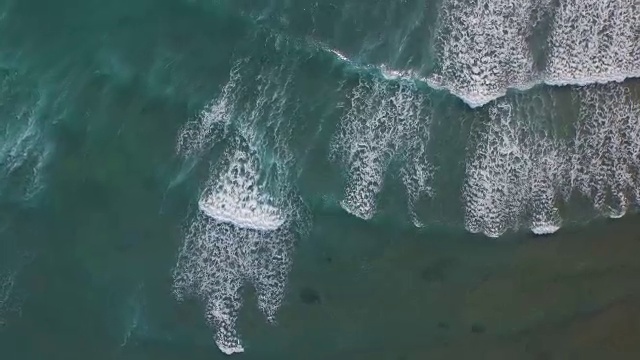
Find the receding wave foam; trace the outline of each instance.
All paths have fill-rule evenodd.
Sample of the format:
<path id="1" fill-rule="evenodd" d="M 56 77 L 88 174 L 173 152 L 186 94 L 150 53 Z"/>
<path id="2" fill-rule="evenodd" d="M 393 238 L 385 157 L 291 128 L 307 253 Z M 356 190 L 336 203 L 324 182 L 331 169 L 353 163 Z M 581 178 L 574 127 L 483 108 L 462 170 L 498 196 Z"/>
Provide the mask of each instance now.
<path id="1" fill-rule="evenodd" d="M 293 217 L 295 211 L 291 206 L 285 210 L 270 204 L 270 198 L 259 186 L 258 161 L 254 155 L 241 149 L 231 149 L 227 154 L 229 160 L 220 177 L 212 180 L 209 187 L 200 199 L 200 213 L 192 224 L 180 254 L 174 277 L 175 294 L 179 300 L 187 294 L 199 295 L 206 303 L 206 316 L 210 325 L 216 329 L 215 341 L 220 350 L 227 354 L 244 351 L 242 343 L 236 329 L 236 320 L 242 304 L 241 290 L 245 282 L 253 283 L 258 295 L 258 305 L 269 321 L 274 321 L 276 312 L 283 298 L 287 275 L 290 265 L 290 252 L 294 239 L 291 224 L 286 223 Z"/>
<path id="2" fill-rule="evenodd" d="M 592 199 L 595 208 L 614 218 L 623 216 L 632 202 L 640 204 L 640 105 L 634 103 L 628 88 L 617 84 L 593 85 L 576 89 L 575 94 L 580 104 L 579 116 L 574 144 L 574 157 L 571 175 L 573 187 Z"/>
<path id="3" fill-rule="evenodd" d="M 439 27 L 436 40 L 436 49 L 438 60 L 436 72 L 429 77 L 428 82 L 433 88 L 446 89 L 463 100 L 471 107 L 481 106 L 494 99 L 503 96 L 508 88 L 523 88 L 531 86 L 534 73 L 534 62 L 526 40 L 532 29 L 530 18 L 533 11 L 542 2 L 533 0 L 479 0 L 470 2 L 465 0 L 445 0 L 439 14 Z"/>
<path id="4" fill-rule="evenodd" d="M 189 156 L 196 155 L 217 139 L 217 131 L 221 131 L 224 127 L 232 119 L 235 103 L 240 91 L 239 87 L 241 66 L 244 62 L 239 60 L 232 68 L 229 75 L 230 79 L 226 84 L 221 91 L 221 95 L 206 108 L 202 111 L 197 119 L 189 122 L 182 128 L 178 136 L 177 147 L 177 152 Z"/>
<path id="5" fill-rule="evenodd" d="M 280 210 L 271 205 L 267 195 L 260 190 L 257 158 L 239 149 L 234 149 L 230 155 L 231 159 L 229 167 L 219 178 L 215 180 L 211 187 L 201 199 L 199 203 L 200 210 L 209 216 L 219 221 L 228 222 L 240 227 L 261 230 L 274 230 L 281 226 L 285 220 Z"/>
<path id="6" fill-rule="evenodd" d="M 463 198 L 465 209 L 465 226 L 471 232 L 480 232 L 492 237 L 498 237 L 506 231 L 526 225 L 536 234 L 546 234 L 556 232 L 561 224 L 558 204 L 568 202 L 573 195 L 580 195 L 589 199 L 598 213 L 613 218 L 622 217 L 631 206 L 640 204 L 640 106 L 635 102 L 628 87 L 614 83 L 604 85 L 591 85 L 572 89 L 573 105 L 578 107 L 578 116 L 568 136 L 561 136 L 555 131 L 561 118 L 554 105 L 524 95 L 498 100 L 487 107 L 488 119 L 476 120 L 468 150 Z"/>
<path id="7" fill-rule="evenodd" d="M 546 67 L 545 82 L 554 85 L 564 85 L 569 84 L 584 85 L 593 83 L 620 82 L 627 78 L 640 76 L 640 3 L 636 0 L 563 0 L 557 9 L 552 31 L 549 40 L 550 52 Z"/>
<path id="8" fill-rule="evenodd" d="M 421 194 L 430 193 L 432 171 L 426 156 L 426 147 L 430 118 L 424 115 L 425 98 L 414 85 L 402 82 L 389 82 L 382 79 L 369 79 L 361 78 L 350 94 L 350 102 L 332 142 L 332 155 L 344 165 L 347 178 L 345 191 L 341 206 L 350 213 L 364 219 L 369 219 L 375 214 L 377 197 L 382 187 L 386 171 L 391 161 L 395 158 L 404 157 L 407 165 L 402 169 L 402 176 L 409 192 L 410 208 Z"/>
<path id="9" fill-rule="evenodd" d="M 185 126 L 178 137 L 178 151 L 186 155 L 205 156 L 205 150 L 219 141 L 227 146 L 220 160 L 212 167 L 211 176 L 199 200 L 199 210 L 189 229 L 174 272 L 174 287 L 176 298 L 181 299 L 190 295 L 200 297 L 206 304 L 206 319 L 215 332 L 215 342 L 222 352 L 229 354 L 245 351 L 235 321 L 242 306 L 242 288 L 249 283 L 254 286 L 258 299 L 258 305 L 269 321 L 273 322 L 284 295 L 287 277 L 291 262 L 290 253 L 295 239 L 304 234 L 308 219 L 303 217 L 304 207 L 293 186 L 291 180 L 297 169 L 290 143 L 297 123 L 296 111 L 301 105 L 293 89 L 297 65 L 295 57 L 282 55 L 279 50 L 288 46 L 286 41 L 268 35 L 264 41 L 265 46 L 275 46 L 276 51 L 254 54 L 255 49 L 248 49 L 249 55 L 235 60 L 228 81 L 216 99 L 204 109 L 199 118 Z"/>
<path id="10" fill-rule="evenodd" d="M 226 354 L 231 354 L 244 351 L 240 337 L 236 329 L 236 320 L 242 304 L 242 288 L 245 282 L 250 282 L 255 287 L 258 297 L 258 305 L 269 321 L 273 321 L 283 298 L 286 279 L 290 265 L 290 252 L 293 240 L 292 236 L 288 230 L 283 228 L 273 231 L 264 231 L 239 227 L 230 223 L 224 223 L 210 217 L 199 215 L 192 225 L 185 241 L 174 276 L 174 287 L 177 298 L 181 300 L 187 294 L 196 294 L 206 302 L 206 318 L 210 325 L 216 329 L 215 341 L 220 350 Z"/>
<path id="11" fill-rule="evenodd" d="M 536 113 L 534 109 L 524 108 L 516 103 L 500 100 L 488 106 L 489 118 L 484 121 L 479 121 L 473 132 L 466 165 L 466 176 L 463 192 L 463 200 L 465 207 L 465 226 L 470 232 L 477 233 L 481 232 L 490 237 L 498 237 L 511 228 L 515 229 L 524 223 L 529 225 L 533 232 L 540 234 L 554 232 L 560 227 L 561 220 L 558 210 L 555 205 L 563 177 L 566 152 L 553 135 L 541 126 L 536 126 L 536 122 L 541 122 L 546 114 L 542 111 Z"/>

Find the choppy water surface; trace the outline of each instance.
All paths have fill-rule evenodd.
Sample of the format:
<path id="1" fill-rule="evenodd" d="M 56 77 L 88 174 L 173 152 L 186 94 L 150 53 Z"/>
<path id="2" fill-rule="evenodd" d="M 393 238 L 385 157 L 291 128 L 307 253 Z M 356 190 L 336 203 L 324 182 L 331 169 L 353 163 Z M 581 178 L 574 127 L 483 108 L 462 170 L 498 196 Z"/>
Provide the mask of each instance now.
<path id="1" fill-rule="evenodd" d="M 587 344 L 552 345 L 542 332 L 562 338 L 617 317 L 617 311 L 637 313 L 637 238 L 636 210 L 640 202 L 640 45 L 640 3 L 636 0 L 599 0 L 269 1 L 180 0 L 90 1 L 1 0 L 0 11 L 0 348 L 11 359 L 66 358 L 214 358 L 239 353 L 242 358 L 358 359 L 467 358 L 464 349 L 523 358 L 578 356 Z M 492 300 L 510 298 L 500 316 L 485 300 L 493 292 Z M 557 303 L 545 302 L 540 292 L 554 291 Z M 541 311 L 529 314 L 525 293 Z M 594 284 L 589 293 L 581 282 Z"/>

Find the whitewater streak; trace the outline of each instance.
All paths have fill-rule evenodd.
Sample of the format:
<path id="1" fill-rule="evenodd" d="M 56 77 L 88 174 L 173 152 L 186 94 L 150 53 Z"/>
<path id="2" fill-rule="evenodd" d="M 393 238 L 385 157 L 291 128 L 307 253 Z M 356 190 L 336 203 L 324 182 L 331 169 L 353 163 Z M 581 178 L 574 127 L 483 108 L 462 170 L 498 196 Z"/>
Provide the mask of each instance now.
<path id="1" fill-rule="evenodd" d="M 213 179 L 199 201 L 201 213 L 196 216 L 189 230 L 174 273 L 174 287 L 176 296 L 180 301 L 188 294 L 198 295 L 206 302 L 206 319 L 216 331 L 215 342 L 225 355 L 245 351 L 236 329 L 236 320 L 242 304 L 242 288 L 245 282 L 253 284 L 257 293 L 259 307 L 270 322 L 274 322 L 276 312 L 282 302 L 287 275 L 290 267 L 290 253 L 294 239 L 292 231 L 284 224 L 288 217 L 282 210 L 269 204 L 270 198 L 258 186 L 258 161 L 253 154 L 245 152 L 241 149 L 230 149 L 225 156 L 228 161 L 222 176 Z"/>
<path id="2" fill-rule="evenodd" d="M 290 184 L 290 172 L 295 172 L 295 161 L 288 144 L 296 125 L 290 116 L 299 105 L 290 89 L 293 85 L 296 64 L 285 57 L 279 61 L 270 62 L 252 53 L 255 49 L 248 49 L 251 53 L 244 57 L 237 57 L 229 73 L 229 79 L 216 99 L 206 106 L 197 119 L 186 124 L 178 136 L 178 152 L 187 157 L 202 157 L 213 144 L 227 144 L 223 156 L 211 167 L 210 176 L 198 202 L 198 212 L 190 226 L 174 272 L 174 291 L 177 299 L 182 300 L 186 296 L 196 296 L 206 303 L 205 317 L 215 332 L 215 343 L 224 354 L 244 352 L 244 346 L 236 328 L 236 321 L 242 305 L 242 289 L 247 285 L 252 285 L 256 291 L 259 307 L 269 322 L 273 322 L 282 301 L 291 263 L 290 256 L 294 242 L 303 232 L 308 220 L 302 219 L 304 206 Z M 278 41 L 269 35 L 263 41 L 267 44 Z"/>
<path id="3" fill-rule="evenodd" d="M 577 118 L 566 135 L 561 136 L 554 129 L 559 118 L 559 109 L 550 96 L 520 94 L 512 97 L 498 100 L 487 106 L 487 118 L 476 119 L 468 149 L 463 199 L 465 210 L 465 226 L 472 233 L 480 232 L 491 237 L 498 237 L 508 230 L 527 226 L 536 234 L 552 233 L 559 229 L 562 223 L 558 205 L 574 196 L 586 197 L 600 215 L 616 218 L 623 216 L 632 205 L 640 205 L 640 106 L 634 99 L 628 87 L 615 83 L 578 87 L 572 90 L 572 105 L 578 108 Z"/>
<path id="4" fill-rule="evenodd" d="M 571 177 L 572 186 L 591 199 L 595 209 L 609 217 L 616 218 L 623 216 L 632 203 L 640 204 L 640 105 L 634 101 L 628 88 L 617 84 L 607 84 L 605 85 L 593 85 L 576 89 L 574 96 L 580 105 L 573 150 Z"/>
<path id="5" fill-rule="evenodd" d="M 506 94 L 507 87 L 522 88 L 530 87 L 534 72 L 534 64 L 526 39 L 533 29 L 529 19 L 537 1 L 533 0 L 516 1 L 512 0 L 479 0 L 472 2 L 460 0 L 445 0 L 440 10 L 438 31 L 436 37 L 436 48 L 438 63 L 436 71 L 428 78 L 427 83 L 435 89 L 445 89 L 462 99 L 472 107 L 477 107 Z"/>
<path id="6" fill-rule="evenodd" d="M 489 105 L 488 118 L 477 122 L 472 132 L 472 140 L 469 145 L 466 166 L 466 178 L 463 190 L 463 201 L 465 205 L 465 225 L 468 231 L 475 233 L 481 232 L 490 237 L 498 237 L 510 228 L 517 229 L 522 223 L 527 224 L 535 234 L 553 233 L 561 226 L 561 219 L 556 204 L 559 189 L 564 178 L 564 167 L 563 148 L 555 136 L 541 125 L 548 116 L 544 107 L 527 108 L 518 103 L 525 99 L 516 98 L 510 101 L 502 99 Z"/>
<path id="7" fill-rule="evenodd" d="M 427 100 L 412 84 L 404 82 L 389 82 L 379 79 L 361 77 L 357 86 L 352 89 L 349 105 L 332 140 L 332 157 L 341 163 L 346 170 L 347 182 L 344 197 L 340 204 L 348 212 L 363 219 L 371 219 L 376 211 L 377 196 L 382 188 L 386 170 L 393 159 L 403 159 L 405 163 L 401 171 L 402 179 L 407 189 L 409 201 L 409 210 L 415 224 L 420 225 L 413 211 L 414 204 L 422 195 L 431 193 L 432 168 L 426 156 L 426 149 L 430 117 L 423 113 Z"/>
<path id="8" fill-rule="evenodd" d="M 594 83 L 620 82 L 630 77 L 640 77 L 640 2 L 636 0 L 562 0 L 556 13 L 549 41 L 550 52 L 544 74 L 544 83 L 554 85 L 585 85 Z"/>

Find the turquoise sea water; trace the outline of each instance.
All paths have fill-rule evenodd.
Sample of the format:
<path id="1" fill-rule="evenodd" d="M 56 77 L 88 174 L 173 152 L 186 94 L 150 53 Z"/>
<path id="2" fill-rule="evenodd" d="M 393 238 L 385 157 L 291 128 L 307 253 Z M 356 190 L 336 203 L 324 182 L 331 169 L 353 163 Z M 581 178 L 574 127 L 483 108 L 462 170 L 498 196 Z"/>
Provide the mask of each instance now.
<path id="1" fill-rule="evenodd" d="M 84 1 L 2 0 L 0 4 L 0 349 L 1 359 L 216 359 L 234 351 L 239 359 L 464 359 L 635 358 L 640 331 L 637 276 L 640 272 L 637 207 L 640 202 L 640 59 L 640 5 L 637 1 L 457 0 L 423 1 L 245 1 L 183 0 Z"/>

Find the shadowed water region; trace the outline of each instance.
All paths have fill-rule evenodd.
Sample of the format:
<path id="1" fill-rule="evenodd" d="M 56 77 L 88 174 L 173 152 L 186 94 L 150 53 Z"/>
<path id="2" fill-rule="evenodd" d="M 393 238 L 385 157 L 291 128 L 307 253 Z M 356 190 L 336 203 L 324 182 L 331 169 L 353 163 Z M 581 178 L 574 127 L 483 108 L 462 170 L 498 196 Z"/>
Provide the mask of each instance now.
<path id="1" fill-rule="evenodd" d="M 0 0 L 0 358 L 12 360 L 61 359 L 339 359 L 634 359 L 640 356 L 640 217 L 640 82 L 640 4 L 633 0 L 572 0 L 306 1 L 142 0 L 86 1 Z"/>

